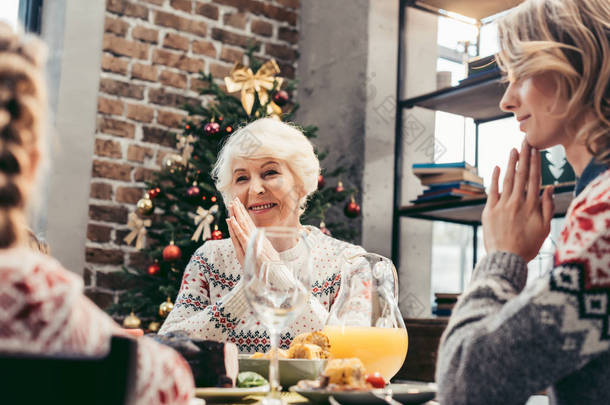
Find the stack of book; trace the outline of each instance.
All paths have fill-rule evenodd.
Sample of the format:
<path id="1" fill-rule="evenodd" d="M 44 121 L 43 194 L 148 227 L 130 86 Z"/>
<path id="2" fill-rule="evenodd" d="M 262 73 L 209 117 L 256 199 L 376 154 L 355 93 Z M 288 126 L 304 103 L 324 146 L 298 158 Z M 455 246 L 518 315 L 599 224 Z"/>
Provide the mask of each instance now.
<path id="1" fill-rule="evenodd" d="M 411 202 L 415 204 L 437 202 L 441 202 L 473 198 L 480 198 L 486 196 L 482 178 L 476 174 L 476 168 L 465 162 L 456 162 L 454 163 L 433 163 L 413 164 L 413 172 L 420 180 L 423 185 L 428 187 L 424 192 Z"/>
<path id="2" fill-rule="evenodd" d="M 456 303 L 458 299 L 460 294 L 456 293 L 435 293 L 435 304 L 436 304 L 434 312 L 435 315 L 441 317 L 447 317 L 451 315 L 452 310 Z"/>

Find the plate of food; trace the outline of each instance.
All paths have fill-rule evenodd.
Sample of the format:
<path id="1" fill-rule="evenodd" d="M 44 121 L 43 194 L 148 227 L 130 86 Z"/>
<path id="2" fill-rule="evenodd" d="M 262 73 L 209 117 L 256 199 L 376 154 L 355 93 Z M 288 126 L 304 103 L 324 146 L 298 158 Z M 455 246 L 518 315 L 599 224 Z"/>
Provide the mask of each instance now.
<path id="1" fill-rule="evenodd" d="M 328 337 L 322 333 L 318 331 L 299 335 L 294 338 L 288 350 L 278 349 L 280 385 L 286 388 L 295 385 L 301 380 L 313 380 L 318 378 L 324 370 L 329 356 L 330 343 Z M 239 370 L 255 372 L 268 379 L 269 363 L 270 353 L 255 353 L 251 355 L 239 355 Z"/>
<path id="2" fill-rule="evenodd" d="M 212 402 L 223 400 L 234 400 L 243 398 L 252 395 L 263 395 L 269 391 L 270 387 L 267 380 L 263 377 L 255 372 L 245 371 L 238 374 L 236 378 L 236 387 L 214 387 L 196 388 L 195 395 L 200 398 L 204 398 L 209 401 Z"/>
<path id="3" fill-rule="evenodd" d="M 388 404 L 384 397 L 390 396 L 395 400 L 403 404 L 420 404 L 433 399 L 436 392 L 434 384 L 420 383 L 392 384 L 386 385 L 382 388 L 375 388 L 385 384 L 382 380 L 380 385 L 378 380 L 379 375 L 367 374 L 361 361 L 357 357 L 349 359 L 338 359 L 330 360 L 326 368 L 317 380 L 301 380 L 294 386 L 290 387 L 290 391 L 296 392 L 317 404 L 328 404 L 330 395 L 341 404 Z"/>

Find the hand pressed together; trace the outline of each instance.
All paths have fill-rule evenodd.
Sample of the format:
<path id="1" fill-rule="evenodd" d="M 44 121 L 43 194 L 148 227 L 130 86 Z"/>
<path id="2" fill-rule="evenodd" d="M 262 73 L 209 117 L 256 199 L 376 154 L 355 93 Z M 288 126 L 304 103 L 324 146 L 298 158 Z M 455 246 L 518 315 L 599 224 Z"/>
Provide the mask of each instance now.
<path id="1" fill-rule="evenodd" d="M 499 166 L 494 168 L 488 199 L 482 215 L 482 221 L 485 247 L 487 252 L 502 251 L 514 253 L 520 256 L 528 262 L 537 255 L 542 244 L 549 233 L 554 210 L 552 195 L 553 190 L 550 186 L 540 196 L 540 184 L 541 180 L 539 152 L 524 141 L 519 154 L 515 148 L 511 152 L 504 179 L 502 194 L 498 190 L 498 183 L 500 172 Z"/>

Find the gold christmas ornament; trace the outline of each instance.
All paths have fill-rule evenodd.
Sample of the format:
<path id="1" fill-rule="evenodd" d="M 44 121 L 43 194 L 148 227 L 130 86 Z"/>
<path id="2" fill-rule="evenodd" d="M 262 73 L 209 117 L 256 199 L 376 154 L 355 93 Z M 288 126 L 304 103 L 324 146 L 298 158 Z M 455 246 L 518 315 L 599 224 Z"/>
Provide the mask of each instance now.
<path id="1" fill-rule="evenodd" d="M 141 320 L 135 315 L 133 311 L 123 320 L 123 327 L 130 329 L 135 329 L 139 328 L 141 324 Z"/>
<path id="2" fill-rule="evenodd" d="M 157 333 L 159 330 L 161 325 L 159 322 L 155 321 L 154 321 L 150 323 L 148 327 L 148 330 L 153 333 Z"/>
<path id="3" fill-rule="evenodd" d="M 255 101 L 255 94 L 258 94 L 260 104 L 263 106 L 267 105 L 267 113 L 275 115 L 281 113 L 281 108 L 272 101 L 269 100 L 268 92 L 274 88 L 274 82 L 279 89 L 284 79 L 274 76 L 281 72 L 275 60 L 273 59 L 264 63 L 255 74 L 251 69 L 239 63 L 235 65 L 229 76 L 225 77 L 225 84 L 229 93 L 241 91 L 241 101 L 245 111 L 250 115 Z"/>
<path id="4" fill-rule="evenodd" d="M 170 153 L 163 158 L 162 165 L 162 169 L 169 171 L 170 173 L 174 173 L 175 171 L 180 170 L 184 167 L 186 160 L 180 154 Z"/>
<path id="5" fill-rule="evenodd" d="M 135 212 L 130 213 L 127 226 L 131 231 L 128 235 L 124 237 L 124 241 L 129 245 L 133 242 L 134 238 L 136 241 L 135 247 L 139 250 L 143 248 L 145 240 L 146 232 L 146 227 L 150 227 L 152 223 L 150 219 L 146 219 L 144 220 L 138 217 L 138 216 Z"/>
<path id="6" fill-rule="evenodd" d="M 163 302 L 159 307 L 159 314 L 161 317 L 166 318 L 172 310 L 174 306 L 169 297 L 168 297 L 166 302 Z"/>
<path id="7" fill-rule="evenodd" d="M 136 211 L 139 215 L 143 216 L 147 216 L 152 214 L 154 211 L 154 204 L 148 195 L 147 193 L 146 196 L 138 201 L 136 205 Z M 149 226 L 151 225 L 146 225 Z"/>

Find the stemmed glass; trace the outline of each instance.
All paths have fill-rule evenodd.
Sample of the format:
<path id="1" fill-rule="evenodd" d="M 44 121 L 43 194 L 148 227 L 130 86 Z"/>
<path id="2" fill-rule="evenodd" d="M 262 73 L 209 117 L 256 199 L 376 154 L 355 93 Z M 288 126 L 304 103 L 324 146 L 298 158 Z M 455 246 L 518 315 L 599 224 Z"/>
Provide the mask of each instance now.
<path id="1" fill-rule="evenodd" d="M 387 383 L 399 371 L 406 357 L 408 346 L 408 334 L 401 314 L 397 304 L 397 281 L 396 270 L 390 260 L 377 254 L 364 253 L 346 258 L 342 271 L 341 289 L 329 315 L 324 331 L 330 339 L 332 356 L 336 358 L 358 357 L 362 362 L 368 373 L 379 372 Z"/>
<path id="2" fill-rule="evenodd" d="M 280 396 L 278 357 L 279 332 L 296 317 L 305 306 L 309 298 L 311 286 L 311 270 L 310 243 L 307 239 L 306 231 L 299 228 L 269 227 L 267 228 L 257 228 L 250 237 L 246 251 L 244 274 L 245 295 L 256 316 L 266 327 L 270 333 L 271 347 L 271 357 L 269 367 L 270 393 L 263 399 L 262 404 L 282 404 Z"/>

